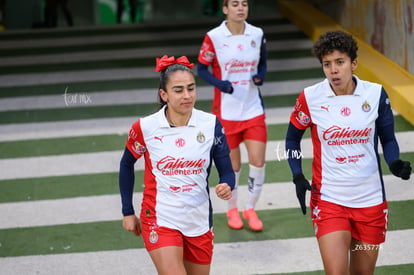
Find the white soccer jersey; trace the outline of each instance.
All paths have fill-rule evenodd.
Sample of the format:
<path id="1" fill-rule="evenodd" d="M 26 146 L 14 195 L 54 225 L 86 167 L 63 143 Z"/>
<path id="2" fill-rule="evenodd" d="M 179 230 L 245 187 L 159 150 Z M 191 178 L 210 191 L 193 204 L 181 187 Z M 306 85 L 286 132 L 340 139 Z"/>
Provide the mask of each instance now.
<path id="1" fill-rule="evenodd" d="M 181 231 L 185 236 L 198 236 L 204 234 L 210 229 L 212 222 L 212 211 L 207 180 L 212 163 L 213 154 L 230 154 L 222 128 L 219 131 L 215 129 L 221 124 L 216 125 L 216 116 L 205 112 L 194 109 L 187 126 L 179 127 L 171 127 L 165 118 L 165 107 L 158 112 L 147 117 L 141 119 L 134 123 L 130 131 L 127 143 L 128 150 L 137 158 L 144 156 L 145 160 L 145 175 L 144 180 L 145 184 L 141 212 L 141 220 L 154 225 L 163 226 Z"/>
<path id="2" fill-rule="evenodd" d="M 295 108 L 291 116 L 291 122 L 299 129 L 311 128 L 314 154 L 312 179 L 313 185 L 312 197 L 351 207 L 367 207 L 380 204 L 385 200 L 384 188 L 381 174 L 379 169 L 378 140 L 376 125 L 376 121 L 379 115 L 378 110 L 382 89 L 381 85 L 360 80 L 355 75 L 356 87 L 353 95 L 336 96 L 332 90 L 327 79 L 313 86 L 306 88 L 298 98 Z M 387 103 L 389 108 L 389 102 L 387 97 Z"/>
<path id="3" fill-rule="evenodd" d="M 232 94 L 221 93 L 219 89 L 215 88 L 215 94 L 213 104 L 213 113 L 224 120 L 239 121 L 249 120 L 265 113 L 258 87 L 254 83 L 252 78 L 257 72 L 258 66 L 260 59 L 260 53 L 263 37 L 264 35 L 262 29 L 251 25 L 245 22 L 245 31 L 243 35 L 232 35 L 226 25 L 226 20 L 221 25 L 208 32 L 205 37 L 198 58 L 199 62 L 205 65 L 212 65 L 212 72 L 215 77 L 221 80 L 228 80 L 232 82 L 233 90 Z"/>

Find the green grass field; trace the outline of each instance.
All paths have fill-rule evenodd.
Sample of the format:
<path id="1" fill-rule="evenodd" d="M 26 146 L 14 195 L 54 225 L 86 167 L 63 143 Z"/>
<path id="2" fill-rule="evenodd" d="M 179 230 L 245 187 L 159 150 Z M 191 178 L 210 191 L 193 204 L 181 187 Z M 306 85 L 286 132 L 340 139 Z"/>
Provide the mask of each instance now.
<path id="1" fill-rule="evenodd" d="M 119 157 L 125 146 L 129 124 L 125 125 L 123 133 L 117 133 L 108 125 L 106 133 L 96 134 L 91 129 L 67 129 L 69 133 L 59 133 L 62 122 L 89 122 L 91 127 L 108 119 L 145 116 L 157 109 L 157 104 L 145 102 L 139 98 L 127 104 L 94 104 L 68 107 L 64 105 L 64 93 L 67 86 L 74 94 L 105 94 L 116 91 L 120 98 L 132 90 L 144 93 L 155 93 L 158 86 L 158 77 L 121 78 L 112 70 L 124 68 L 147 68 L 153 70 L 156 56 L 151 54 L 121 58 L 106 56 L 100 60 L 96 58 L 98 51 L 113 51 L 114 55 L 134 48 L 151 52 L 152 47 L 167 44 L 172 47 L 191 46 L 196 50 L 189 53 L 190 60 L 194 63 L 205 31 L 211 27 L 201 21 L 197 24 L 155 27 L 117 28 L 102 28 L 74 31 L 66 30 L 51 33 L 43 32 L 35 34 L 30 32 L 0 33 L 0 41 L 15 42 L 16 46 L 0 48 L 0 172 L 0 274 L 9 274 L 10 270 L 19 271 L 23 274 L 47 274 L 52 268 L 56 275 L 65 269 L 53 265 L 53 256 L 60 255 L 69 263 L 72 255 L 80 255 L 86 259 L 90 257 L 104 257 L 98 253 L 132 251 L 145 254 L 143 240 L 122 229 L 122 219 L 118 191 L 118 170 Z M 293 243 L 304 238 L 314 238 L 310 215 L 303 216 L 298 205 L 286 204 L 282 195 L 276 192 L 277 188 L 291 182 L 291 174 L 286 160 L 268 159 L 266 163 L 266 183 L 264 189 L 274 199 L 264 202 L 257 212 L 264 224 L 263 232 L 252 232 L 246 225 L 244 229 L 236 231 L 228 228 L 225 214 L 221 210 L 214 213 L 215 244 L 220 248 L 236 245 L 247 246 L 262 241 L 286 240 Z M 310 48 L 298 45 L 309 43 L 308 39 L 300 30 L 291 31 L 290 22 L 282 17 L 252 21 L 264 28 L 279 27 L 267 35 L 269 61 L 279 60 L 292 61 L 311 56 Z M 414 220 L 410 218 L 414 210 L 414 194 L 408 199 L 389 200 L 389 230 L 397 235 L 401 232 L 413 232 Z M 270 67 L 265 82 L 275 84 L 321 79 L 323 75 L 320 67 L 299 69 Z M 300 90 L 293 90 L 286 94 L 269 94 L 263 86 L 264 105 L 267 110 L 281 110 L 287 107 L 292 109 Z M 88 43 L 65 47 L 58 44 L 59 39 L 85 39 L 106 35 L 114 37 L 121 34 L 130 36 L 137 40 L 133 42 L 120 41 Z M 414 267 L 413 256 L 405 255 L 409 258 L 405 264 L 385 264 L 380 260 L 375 274 L 411 274 Z M 160 37 L 153 41 L 139 41 L 139 35 L 175 30 L 179 28 L 184 32 L 199 32 L 199 36 L 173 40 Z M 284 140 L 289 121 L 268 124 L 268 143 L 273 145 Z M 130 264 L 139 273 L 139 259 L 124 259 L 115 265 L 103 262 L 93 267 L 97 270 L 120 273 L 118 266 L 126 267 Z M 395 117 L 395 132 L 414 139 L 414 127 L 398 114 Z M 113 168 L 92 173 L 70 170 L 86 159 L 91 161 L 85 166 L 104 167 L 109 160 L 114 162 Z M 258 274 L 323 274 L 322 268 L 309 267 L 305 265 L 299 272 L 285 273 L 278 269 L 262 271 Z M 301 255 L 306 252 L 299 250 L 286 252 L 277 247 L 267 253 L 274 253 L 275 258 L 285 255 L 305 262 L 312 259 Z M 401 146 L 401 158 L 414 163 L 414 151 L 408 149 L 409 141 Z M 135 194 L 141 194 L 143 190 L 143 170 L 136 169 Z M 21 47 L 22 43 L 50 39 L 51 45 L 33 48 Z M 81 71 L 89 78 L 85 81 L 67 81 L 65 75 Z M 242 163 L 241 188 L 247 188 L 248 163 Z M 198 100 L 196 108 L 210 112 L 211 100 Z M 304 174 L 311 179 L 311 159 L 306 157 L 303 161 Z M 267 265 L 261 262 L 250 262 L 243 274 L 256 274 L 253 267 Z M 296 41 L 298 46 L 277 49 L 274 45 L 289 40 Z M 96 80 L 92 72 L 98 69 L 109 73 L 108 79 Z M 70 54 L 81 54 L 86 56 L 83 61 L 59 59 Z M 52 73 L 63 73 L 60 78 L 56 76 L 51 82 L 43 81 L 41 75 L 47 75 Z M 212 168 L 209 185 L 214 186 L 218 179 L 217 172 Z M 24 83 L 33 73 L 40 74 L 37 83 Z M 384 176 L 390 179 L 390 172 L 382 157 L 381 162 Z M 19 85 L 6 85 L 13 77 L 20 80 Z M 198 87 L 206 87 L 206 83 L 196 77 Z M 49 106 L 48 101 L 61 103 L 62 107 Z M 9 177 L 9 169 L 15 169 L 15 177 Z M 245 251 L 247 258 L 258 251 Z M 101 153 L 111 153 L 110 157 L 99 157 Z M 84 216 L 95 216 L 92 220 L 84 221 Z M 43 164 L 54 162 L 56 169 Z M 232 255 L 225 255 L 227 261 L 232 262 Z M 212 265 L 213 273 L 222 268 Z M 27 58 L 27 64 L 18 60 L 23 57 Z M 411 192 L 403 189 L 398 192 L 402 194 Z M 76 274 L 77 269 L 73 267 L 70 273 Z M 17 138 L 5 138 L 13 133 Z M 12 110 L 8 109 L 9 105 L 18 106 Z M 29 266 L 37 266 L 34 270 L 29 271 Z M 308 131 L 303 138 L 311 138 Z M 35 103 L 42 107 L 30 108 Z M 37 57 L 38 63 L 29 61 Z M 8 163 L 16 163 L 15 167 L 10 167 Z M 292 200 L 297 203 L 292 190 Z M 42 138 L 35 137 L 42 131 Z M 400 248 L 409 251 L 409 247 Z"/>

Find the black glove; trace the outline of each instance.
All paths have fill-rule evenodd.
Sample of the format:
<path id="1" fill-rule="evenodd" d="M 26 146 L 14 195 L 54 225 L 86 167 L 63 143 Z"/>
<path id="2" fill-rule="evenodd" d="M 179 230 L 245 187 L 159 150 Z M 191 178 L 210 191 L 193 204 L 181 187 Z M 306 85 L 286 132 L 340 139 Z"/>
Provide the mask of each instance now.
<path id="1" fill-rule="evenodd" d="M 253 81 L 256 86 L 260 86 L 263 85 L 263 79 L 257 74 L 252 77 Z"/>
<path id="2" fill-rule="evenodd" d="M 231 94 L 233 93 L 233 89 L 232 84 L 230 81 L 226 80 L 222 81 L 220 81 L 220 83 L 217 87 L 220 91 L 226 93 Z"/>
<path id="3" fill-rule="evenodd" d="M 302 173 L 295 176 L 294 175 L 293 181 L 296 187 L 296 194 L 300 204 L 303 214 L 306 215 L 306 206 L 305 202 L 306 190 L 312 191 L 311 190 L 311 186 L 309 182 L 304 176 Z"/>
<path id="4" fill-rule="evenodd" d="M 411 169 L 410 162 L 408 161 L 403 161 L 399 159 L 392 161 L 389 166 L 390 171 L 396 176 L 402 178 L 403 180 L 407 180 L 410 178 L 412 167 Z"/>

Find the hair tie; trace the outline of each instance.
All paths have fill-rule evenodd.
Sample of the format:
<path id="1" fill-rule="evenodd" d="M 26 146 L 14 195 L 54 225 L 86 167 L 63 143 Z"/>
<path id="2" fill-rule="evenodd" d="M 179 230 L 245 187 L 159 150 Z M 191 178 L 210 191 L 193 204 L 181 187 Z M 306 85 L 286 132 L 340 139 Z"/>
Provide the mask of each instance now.
<path id="1" fill-rule="evenodd" d="M 190 63 L 187 57 L 186 56 L 182 56 L 178 58 L 175 60 L 174 56 L 169 57 L 166 55 L 165 55 L 161 58 L 156 58 L 156 67 L 155 71 L 158 72 L 160 72 L 166 69 L 171 65 L 176 64 L 180 64 L 185 66 L 189 68 L 190 69 L 192 69 L 194 65 L 194 63 Z"/>

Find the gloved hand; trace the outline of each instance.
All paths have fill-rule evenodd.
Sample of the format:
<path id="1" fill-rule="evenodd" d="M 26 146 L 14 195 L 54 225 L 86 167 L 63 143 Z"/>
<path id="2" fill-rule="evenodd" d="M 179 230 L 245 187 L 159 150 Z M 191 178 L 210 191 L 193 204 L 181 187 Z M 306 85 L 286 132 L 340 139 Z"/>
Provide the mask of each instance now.
<path id="1" fill-rule="evenodd" d="M 220 81 L 220 83 L 217 87 L 220 91 L 226 93 L 231 94 L 233 93 L 233 89 L 232 84 L 230 81 L 226 80 L 222 81 Z"/>
<path id="2" fill-rule="evenodd" d="M 410 178 L 412 167 L 411 169 L 410 162 L 408 161 L 403 161 L 399 159 L 392 161 L 389 166 L 390 171 L 396 176 L 402 178 L 403 180 L 407 180 Z"/>
<path id="3" fill-rule="evenodd" d="M 252 77 L 253 81 L 256 86 L 260 86 L 263 85 L 263 79 L 259 77 L 259 75 L 257 74 Z"/>
<path id="4" fill-rule="evenodd" d="M 311 191 L 311 186 L 309 182 L 304 176 L 302 173 L 295 176 L 294 175 L 293 181 L 296 187 L 296 194 L 300 204 L 303 214 L 306 215 L 306 206 L 305 202 L 306 192 L 307 190 Z"/>

